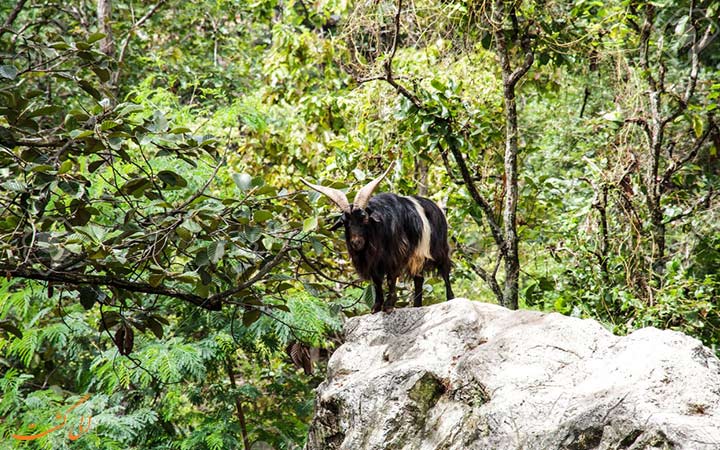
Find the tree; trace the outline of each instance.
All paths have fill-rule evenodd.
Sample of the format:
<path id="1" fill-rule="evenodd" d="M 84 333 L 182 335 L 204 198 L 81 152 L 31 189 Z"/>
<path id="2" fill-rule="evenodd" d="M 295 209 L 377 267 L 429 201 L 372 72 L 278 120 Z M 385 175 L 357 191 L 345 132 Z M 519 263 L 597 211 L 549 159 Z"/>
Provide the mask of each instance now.
<path id="1" fill-rule="evenodd" d="M 693 0 L 687 7 L 686 16 L 680 16 L 680 23 L 666 23 L 664 17 L 658 17 L 656 8 L 651 2 L 632 5 L 643 19 L 639 28 L 634 29 L 640 48 L 638 58 L 631 62 L 634 72 L 640 75 L 646 84 L 646 99 L 639 114 L 631 114 L 625 119 L 626 123 L 640 126 L 646 137 L 645 147 L 628 169 L 629 174 L 637 171 L 637 181 L 645 198 L 644 207 L 649 224 L 650 238 L 650 247 L 646 254 L 647 265 L 639 270 L 645 273 L 637 280 L 648 289 L 646 296 L 653 297 L 647 282 L 652 280 L 655 288 L 661 287 L 662 275 L 667 259 L 667 226 L 694 213 L 695 209 L 709 204 L 711 198 L 717 195 L 712 188 L 679 211 L 667 213 L 670 203 L 680 199 L 670 191 L 679 188 L 674 180 L 686 170 L 688 165 L 694 162 L 709 140 L 710 133 L 717 133 L 717 128 L 711 111 L 707 111 L 706 118 L 702 117 L 703 104 L 693 100 L 701 67 L 700 57 L 702 52 L 707 49 L 713 34 L 717 33 L 716 24 L 708 20 L 712 9 L 698 9 Z M 673 45 L 680 52 L 687 45 L 688 68 L 669 67 L 667 51 L 673 51 Z M 686 113 L 690 123 L 686 126 L 675 126 L 674 122 Z M 627 204 L 631 211 L 637 207 L 631 199 L 626 197 Z M 685 42 L 686 30 L 691 42 Z M 673 34 L 681 38 L 673 43 Z M 684 139 L 682 135 L 691 135 L 691 139 Z"/>
<path id="2" fill-rule="evenodd" d="M 403 4 L 401 0 L 396 5 L 392 28 L 385 26 L 376 35 L 374 43 L 375 52 L 365 64 L 356 52 L 352 54 L 357 64 L 350 68 L 359 84 L 382 79 L 408 101 L 413 115 L 420 116 L 419 124 L 422 131 L 426 129 L 437 136 L 433 141 L 445 161 L 449 177 L 454 178 L 454 171 L 448 163 L 447 154 L 452 154 L 464 184 L 471 198 L 484 213 L 484 219 L 490 228 L 498 256 L 495 269 L 491 273 L 473 264 L 473 268 L 490 287 L 499 304 L 515 309 L 519 306 L 518 300 L 520 267 L 518 248 L 517 218 L 518 186 L 518 127 L 516 97 L 516 86 L 531 67 L 534 59 L 531 42 L 534 29 L 531 21 L 523 16 L 522 5 L 500 1 L 483 3 L 477 6 L 479 11 L 490 10 L 489 18 L 470 16 L 470 27 L 478 27 L 485 35 L 484 40 L 492 36 L 502 76 L 502 96 L 504 100 L 505 144 L 502 173 L 504 202 L 502 210 L 502 222 L 486 197 L 477 187 L 463 151 L 468 135 L 476 133 L 472 128 L 477 125 L 471 122 L 461 123 L 454 110 L 466 108 L 463 104 L 449 105 L 458 98 L 438 100 L 437 96 L 414 83 L 413 88 L 409 88 L 400 81 L 401 76 L 394 74 L 393 63 L 400 44 Z M 428 30 L 414 30 L 415 25 L 422 22 L 422 18 L 411 17 L 406 35 L 438 33 L 438 29 Z M 372 71 L 372 63 L 381 67 L 380 74 L 360 76 L 356 68 L 364 66 L 365 71 Z M 498 282 L 496 276 L 499 263 L 504 260 L 505 278 L 503 289 Z M 520 49 L 523 58 L 516 68 L 512 68 L 515 49 Z M 351 44 L 351 49 L 361 48 L 364 31 Z M 446 90 L 443 83 L 435 81 L 432 87 L 440 91 Z M 363 30 L 368 27 L 350 22 L 350 27 Z M 466 30 L 469 35 L 478 35 L 478 30 Z M 430 128 L 423 125 L 432 121 Z M 453 23 L 452 15 L 447 22 Z"/>

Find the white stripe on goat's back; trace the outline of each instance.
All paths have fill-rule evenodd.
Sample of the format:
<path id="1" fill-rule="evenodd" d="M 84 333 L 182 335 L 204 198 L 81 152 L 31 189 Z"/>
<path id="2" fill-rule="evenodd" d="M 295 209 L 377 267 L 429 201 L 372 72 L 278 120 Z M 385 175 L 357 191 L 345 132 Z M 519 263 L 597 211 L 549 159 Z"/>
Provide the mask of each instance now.
<path id="1" fill-rule="evenodd" d="M 407 196 L 405 198 L 412 202 L 422 222 L 422 232 L 418 244 L 408 262 L 407 268 L 409 275 L 415 276 L 421 274 L 426 260 L 431 260 L 430 245 L 431 227 L 424 210 L 422 206 L 415 198 Z"/>

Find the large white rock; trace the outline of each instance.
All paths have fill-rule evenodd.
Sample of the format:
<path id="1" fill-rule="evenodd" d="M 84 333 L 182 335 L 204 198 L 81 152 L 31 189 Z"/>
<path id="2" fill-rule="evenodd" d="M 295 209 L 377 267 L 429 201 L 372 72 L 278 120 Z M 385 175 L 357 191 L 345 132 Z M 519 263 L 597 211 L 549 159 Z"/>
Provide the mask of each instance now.
<path id="1" fill-rule="evenodd" d="M 701 342 L 680 333 L 649 328 L 641 329 L 625 337 L 614 336 L 595 321 L 529 311 L 513 311 L 494 305 L 459 299 L 423 308 L 408 308 L 350 319 L 345 326 L 346 342 L 335 351 L 329 363 L 327 378 L 317 389 L 316 412 L 308 438 L 306 450 L 435 450 L 468 449 L 511 450 L 658 449 L 720 450 L 720 362 Z"/>

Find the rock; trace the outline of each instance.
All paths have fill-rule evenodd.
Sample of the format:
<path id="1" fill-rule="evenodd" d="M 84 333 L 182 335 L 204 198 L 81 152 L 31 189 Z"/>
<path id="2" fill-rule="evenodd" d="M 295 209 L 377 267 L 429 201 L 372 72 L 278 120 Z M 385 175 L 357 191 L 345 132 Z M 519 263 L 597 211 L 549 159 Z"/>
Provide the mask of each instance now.
<path id="1" fill-rule="evenodd" d="M 656 449 L 720 450 L 720 360 L 697 340 L 677 332 L 646 328 L 624 337 L 614 336 L 597 322 L 531 311 L 513 311 L 494 305 L 459 299 L 423 308 L 408 308 L 350 319 L 345 326 L 346 342 L 334 352 L 328 366 L 327 379 L 318 387 L 315 413 L 305 450 L 381 450 L 521 449 L 525 450 Z"/>

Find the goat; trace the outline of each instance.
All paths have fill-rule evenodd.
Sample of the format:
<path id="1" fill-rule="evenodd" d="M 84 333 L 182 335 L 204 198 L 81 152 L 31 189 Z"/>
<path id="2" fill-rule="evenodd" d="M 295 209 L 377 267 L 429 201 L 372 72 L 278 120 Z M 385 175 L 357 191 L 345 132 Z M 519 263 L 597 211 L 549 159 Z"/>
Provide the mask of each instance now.
<path id="1" fill-rule="evenodd" d="M 349 203 L 345 194 L 340 190 L 310 183 L 301 178 L 304 184 L 327 197 L 341 209 L 343 215 L 333 229 L 344 227 L 347 248 L 355 269 L 362 279 L 374 282 L 375 298 L 372 312 L 391 311 L 397 299 L 396 290 L 396 279 L 404 273 L 413 278 L 414 282 L 413 306 L 422 306 L 422 290 L 425 271 L 437 270 L 444 280 L 447 300 L 454 298 L 449 279 L 451 265 L 447 235 L 448 227 L 444 213 L 432 200 L 418 196 L 401 196 L 390 193 L 382 193 L 372 196 L 374 190 L 391 169 L 392 165 L 384 173 L 367 184 L 357 194 L 353 203 Z M 384 302 L 382 284 L 385 277 L 388 285 L 388 299 Z"/>

